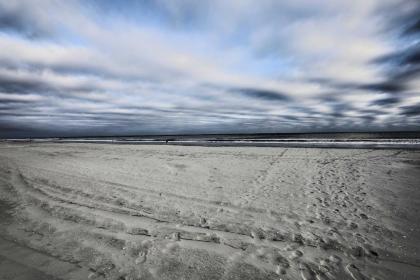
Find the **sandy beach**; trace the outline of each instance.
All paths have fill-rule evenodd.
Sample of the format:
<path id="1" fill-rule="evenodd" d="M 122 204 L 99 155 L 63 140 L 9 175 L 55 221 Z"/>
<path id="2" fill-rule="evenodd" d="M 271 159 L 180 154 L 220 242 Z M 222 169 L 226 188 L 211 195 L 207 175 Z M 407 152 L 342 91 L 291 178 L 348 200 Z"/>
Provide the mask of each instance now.
<path id="1" fill-rule="evenodd" d="M 78 143 L 0 143 L 0 279 L 278 279 L 420 279 L 420 150 L 280 148 L 258 147 L 196 147 L 161 145 L 114 145 Z"/>

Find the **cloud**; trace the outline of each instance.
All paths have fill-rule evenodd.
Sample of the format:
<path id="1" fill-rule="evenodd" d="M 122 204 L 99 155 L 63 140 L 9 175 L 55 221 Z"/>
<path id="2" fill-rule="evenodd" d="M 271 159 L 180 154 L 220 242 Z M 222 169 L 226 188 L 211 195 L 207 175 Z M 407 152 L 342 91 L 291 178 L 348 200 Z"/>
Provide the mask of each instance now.
<path id="1" fill-rule="evenodd" d="M 402 110 L 401 115 L 408 116 L 420 116 L 420 104 L 414 104 L 416 105 L 405 106 L 401 107 Z"/>
<path id="2" fill-rule="evenodd" d="M 379 99 L 374 101 L 370 103 L 371 105 L 386 106 L 393 105 L 399 103 L 401 100 L 401 98 L 397 97 L 389 97 L 387 98 Z"/>
<path id="3" fill-rule="evenodd" d="M 393 127 L 405 123 L 414 128 L 411 111 L 418 102 L 419 49 L 418 40 L 418 4 L 413 0 L 369 0 L 365 1 L 301 0 L 291 2 L 263 0 L 256 5 L 252 0 L 224 1 L 193 1 L 189 0 L 167 1 L 56 1 L 52 0 L 34 1 L 0 1 L 0 123 L 9 124 L 9 134 L 21 127 L 25 128 L 34 127 L 28 133 L 65 135 L 91 133 L 95 134 L 197 132 L 276 132 L 318 130 L 339 130 Z M 404 117 L 397 112 L 408 112 Z"/>
<path id="4" fill-rule="evenodd" d="M 405 29 L 403 34 L 405 35 L 409 35 L 416 34 L 420 33 L 420 21 L 418 18 L 418 20 L 411 24 Z M 420 13 L 416 15 L 419 16 Z"/>
<path id="5" fill-rule="evenodd" d="M 17 77 L 3 76 L 0 74 L 0 92 L 18 93 L 22 94 L 36 92 L 45 91 L 46 89 L 45 85 L 41 84 L 39 81 L 27 80 L 18 79 Z"/>
<path id="6" fill-rule="evenodd" d="M 286 95 L 285 94 L 274 91 L 252 88 L 245 88 L 243 89 L 236 89 L 232 91 L 237 92 L 245 96 L 257 99 L 259 99 L 267 101 L 279 101 L 283 102 L 291 99 Z"/>
<path id="7" fill-rule="evenodd" d="M 370 91 L 389 92 L 387 93 L 398 92 L 402 91 L 406 88 L 404 83 L 396 79 L 395 80 L 391 80 L 389 81 L 371 84 L 363 85 L 360 86 L 361 89 L 372 90 Z"/>
<path id="8" fill-rule="evenodd" d="M 33 94 L 23 94 L 25 95 L 17 94 L 8 94 L 0 93 L 0 103 L 7 102 L 26 102 L 39 101 L 43 99 L 43 97 L 39 95 Z"/>
<path id="9" fill-rule="evenodd" d="M 385 69 L 385 81 L 378 85 L 381 86 L 386 85 L 383 89 L 385 91 L 399 93 L 406 91 L 418 90 L 411 86 L 413 80 L 420 78 L 420 45 L 418 41 L 420 37 L 419 27 L 420 5 L 419 1 L 413 1 L 409 0 L 402 3 L 402 7 L 398 8 L 401 12 L 394 16 L 394 20 L 391 20 L 389 28 L 399 33 L 401 38 L 402 38 L 401 47 L 387 54 L 380 56 L 373 60 L 376 64 L 383 66 Z"/>
<path id="10" fill-rule="evenodd" d="M 20 33 L 24 36 L 31 38 L 35 38 L 47 36 L 50 36 L 52 32 L 52 28 L 45 19 L 48 18 L 48 9 L 43 9 L 47 6 L 44 4 L 53 4 L 53 1 L 37 1 L 37 3 L 30 1 L 24 1 L 21 0 L 17 1 L 0 1 L 0 30 Z"/>

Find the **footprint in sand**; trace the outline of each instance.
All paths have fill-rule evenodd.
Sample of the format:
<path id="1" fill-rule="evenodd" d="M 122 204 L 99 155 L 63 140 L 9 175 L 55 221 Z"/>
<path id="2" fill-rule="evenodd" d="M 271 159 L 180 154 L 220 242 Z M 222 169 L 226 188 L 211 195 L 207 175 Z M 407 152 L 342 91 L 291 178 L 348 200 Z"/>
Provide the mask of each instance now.
<path id="1" fill-rule="evenodd" d="M 299 266 L 299 268 L 302 280 L 315 280 L 315 274 L 309 267 L 309 266 L 303 263 L 300 263 Z"/>
<path id="2" fill-rule="evenodd" d="M 292 252 L 289 258 L 289 259 L 294 260 L 295 260 L 303 256 L 303 253 L 299 250 L 294 250 L 296 251 Z"/>
<path id="3" fill-rule="evenodd" d="M 362 219 L 368 219 L 367 215 L 363 213 L 361 213 L 360 216 Z"/>
<path id="4" fill-rule="evenodd" d="M 135 259 L 135 264 L 137 264 L 144 263 L 146 260 L 147 252 L 141 251 L 143 252 L 140 252 L 136 260 Z"/>
<path id="5" fill-rule="evenodd" d="M 367 279 L 354 264 L 348 264 L 346 267 L 346 272 L 353 278 L 351 279 L 358 280 L 365 280 Z"/>
<path id="6" fill-rule="evenodd" d="M 341 258 L 338 256 L 334 255 L 330 255 L 329 257 L 329 261 L 331 261 L 333 263 L 337 264 L 341 263 Z"/>

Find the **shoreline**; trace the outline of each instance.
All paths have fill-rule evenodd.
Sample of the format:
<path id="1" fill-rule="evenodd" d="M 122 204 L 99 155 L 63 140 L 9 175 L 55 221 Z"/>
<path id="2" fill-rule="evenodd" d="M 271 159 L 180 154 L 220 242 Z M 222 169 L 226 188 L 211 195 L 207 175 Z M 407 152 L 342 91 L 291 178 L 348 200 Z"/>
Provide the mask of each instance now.
<path id="1" fill-rule="evenodd" d="M 59 144 L 72 143 L 99 144 L 130 145 L 162 145 L 185 146 L 218 147 L 268 147 L 291 148 L 327 148 L 350 149 L 397 149 L 416 150 L 420 149 L 420 139 L 407 139 L 403 140 L 391 139 L 386 141 L 374 139 L 370 140 L 316 140 L 312 139 L 304 140 L 284 140 L 280 141 L 254 140 L 195 140 L 184 141 L 170 140 L 167 141 L 163 140 L 150 141 L 146 140 L 130 140 L 102 139 L 90 140 L 86 139 L 56 140 L 50 140 L 34 139 L 30 140 L 26 139 L 7 139 L 0 141 L 4 143 L 33 143 L 37 144 L 42 143 L 55 143 Z"/>

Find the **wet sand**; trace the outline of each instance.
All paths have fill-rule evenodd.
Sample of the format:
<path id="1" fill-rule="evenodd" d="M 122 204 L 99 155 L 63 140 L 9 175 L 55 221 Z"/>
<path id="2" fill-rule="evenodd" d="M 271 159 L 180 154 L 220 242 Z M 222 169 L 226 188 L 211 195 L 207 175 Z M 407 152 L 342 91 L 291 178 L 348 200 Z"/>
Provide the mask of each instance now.
<path id="1" fill-rule="evenodd" d="M 0 279 L 31 279 L 30 274 L 45 279 L 366 279 L 420 279 L 420 150 L 268 148 L 244 147 L 202 147 L 44 143 L 40 144 L 2 143 L 0 149 Z"/>

